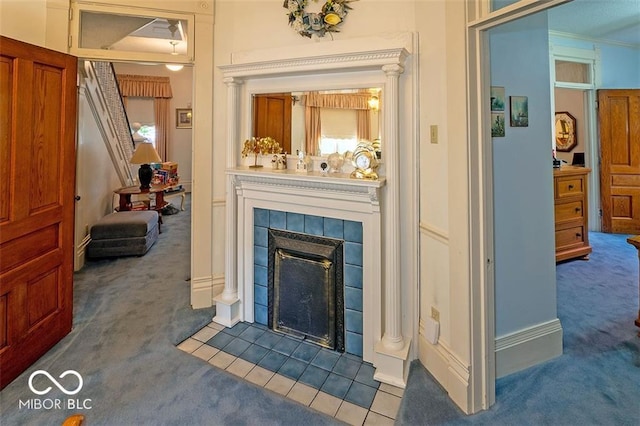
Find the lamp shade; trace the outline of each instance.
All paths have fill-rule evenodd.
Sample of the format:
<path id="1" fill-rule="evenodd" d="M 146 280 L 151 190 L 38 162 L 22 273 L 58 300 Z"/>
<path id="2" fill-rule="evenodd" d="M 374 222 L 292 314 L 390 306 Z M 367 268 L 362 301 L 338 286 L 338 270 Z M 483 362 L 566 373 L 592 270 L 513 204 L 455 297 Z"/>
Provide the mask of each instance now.
<path id="1" fill-rule="evenodd" d="M 130 164 L 143 164 L 158 163 L 162 161 L 159 155 L 152 144 L 147 142 L 143 142 L 138 144 L 133 155 L 130 160 Z"/>

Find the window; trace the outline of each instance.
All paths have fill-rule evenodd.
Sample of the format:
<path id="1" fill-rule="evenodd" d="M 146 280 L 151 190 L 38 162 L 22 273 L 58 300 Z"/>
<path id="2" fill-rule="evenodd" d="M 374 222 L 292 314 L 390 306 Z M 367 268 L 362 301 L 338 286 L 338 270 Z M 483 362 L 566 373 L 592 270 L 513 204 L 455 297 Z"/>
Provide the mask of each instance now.
<path id="1" fill-rule="evenodd" d="M 155 135 L 156 137 L 155 129 L 155 125 L 142 125 L 139 131 L 139 132 L 145 139 L 145 141 L 147 141 L 151 142 L 154 146 L 155 148 Z"/>
<path id="2" fill-rule="evenodd" d="M 337 152 L 342 153 L 346 151 L 353 151 L 357 144 L 357 121 L 356 110 L 325 108 L 321 108 L 322 135 L 320 145 L 320 151 L 321 155 L 326 155 Z"/>

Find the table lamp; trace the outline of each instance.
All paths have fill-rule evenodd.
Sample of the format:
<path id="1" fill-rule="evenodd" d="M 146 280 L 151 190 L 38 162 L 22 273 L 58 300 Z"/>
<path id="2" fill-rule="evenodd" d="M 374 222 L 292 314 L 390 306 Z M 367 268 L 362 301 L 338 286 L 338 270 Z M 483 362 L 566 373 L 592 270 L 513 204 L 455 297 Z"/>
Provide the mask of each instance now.
<path id="1" fill-rule="evenodd" d="M 149 163 L 158 163 L 162 161 L 160 157 L 152 144 L 148 142 L 143 142 L 138 144 L 130 161 L 131 164 L 139 164 L 141 165 L 138 172 L 141 190 L 149 189 L 153 175 L 153 171 Z"/>

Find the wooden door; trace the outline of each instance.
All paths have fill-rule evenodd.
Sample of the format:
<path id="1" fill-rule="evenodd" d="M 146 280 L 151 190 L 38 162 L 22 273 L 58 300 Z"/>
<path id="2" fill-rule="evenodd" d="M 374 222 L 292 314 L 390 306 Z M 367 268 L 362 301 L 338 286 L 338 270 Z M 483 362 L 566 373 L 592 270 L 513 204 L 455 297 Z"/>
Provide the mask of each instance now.
<path id="1" fill-rule="evenodd" d="M 601 158 L 600 170 L 601 186 L 602 225 L 603 232 L 631 234 L 640 234 L 640 89 L 610 89 L 598 91 L 599 127 Z"/>
<path id="2" fill-rule="evenodd" d="M 291 94 L 285 93 L 278 94 L 264 94 L 254 95 L 253 108 L 253 136 L 258 137 L 265 137 L 269 136 L 278 141 L 284 152 L 291 153 L 291 122 L 292 100 Z"/>
<path id="3" fill-rule="evenodd" d="M 71 56 L 6 38 L 0 36 L 0 371 L 0 389 L 4 387 L 26 369 L 72 329 L 72 301 L 75 159 L 76 93 L 77 59 Z"/>

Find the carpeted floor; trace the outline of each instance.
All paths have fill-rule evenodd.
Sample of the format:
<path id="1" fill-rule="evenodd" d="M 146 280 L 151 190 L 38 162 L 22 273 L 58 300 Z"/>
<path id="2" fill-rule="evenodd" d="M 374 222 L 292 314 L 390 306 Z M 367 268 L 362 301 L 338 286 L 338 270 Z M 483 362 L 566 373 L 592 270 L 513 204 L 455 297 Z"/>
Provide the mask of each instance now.
<path id="1" fill-rule="evenodd" d="M 576 260 L 557 265 L 558 316 L 562 323 L 564 350 L 562 356 L 542 364 L 497 380 L 496 385 L 496 403 L 491 409 L 473 416 L 464 417 L 448 399 L 443 399 L 441 388 L 420 364 L 414 364 L 397 419 L 397 424 L 415 425 L 456 424 L 521 425 L 640 425 L 640 338 L 634 323 L 638 310 L 638 260 L 635 248 L 626 243 L 627 236 L 596 233 L 590 233 L 593 250 L 589 261 Z"/>
<path id="2" fill-rule="evenodd" d="M 59 425 L 71 413 L 82 412 L 88 425 L 144 425 L 177 424 L 212 425 L 337 424 L 335 420 L 244 381 L 176 348 L 177 344 L 211 321 L 214 309 L 192 310 L 189 304 L 190 226 L 188 201 L 187 211 L 164 217 L 163 232 L 156 243 L 145 256 L 92 261 L 74 276 L 74 324 L 72 332 L 0 393 L 0 425 Z M 66 405 L 70 399 L 80 400 L 82 405 L 91 406 L 90 410 L 36 409 L 20 408 L 20 402 L 36 397 L 28 387 L 29 374 L 42 368 L 57 378 L 64 370 L 73 369 L 82 375 L 85 384 L 79 394 L 69 397 L 56 388 L 40 399 L 59 399 Z M 38 389 L 43 389 L 52 384 L 44 380 Z"/>
<path id="3" fill-rule="evenodd" d="M 145 256 L 89 262 L 81 272 L 75 274 L 74 327 L 69 335 L 0 393 L 0 425 L 57 425 L 72 413 L 82 412 L 88 425 L 139 425 L 182 424 L 207 425 L 296 425 L 339 424 L 335 420 L 211 366 L 207 362 L 182 351 L 174 346 L 211 321 L 214 309 L 192 310 L 189 304 L 189 202 L 186 211 L 166 217 L 160 239 Z M 594 253 L 588 262 L 576 261 L 562 264 L 557 267 L 559 316 L 564 329 L 565 351 L 561 357 L 496 381 L 497 402 L 491 409 L 473 416 L 464 416 L 419 363 L 413 364 L 396 423 L 403 425 L 451 424 L 524 425 L 636 425 L 640 416 L 640 340 L 633 322 L 637 313 L 638 265 L 635 249 L 626 243 L 623 235 L 591 234 Z M 85 381 L 79 394 L 69 398 L 56 388 L 43 398 L 67 400 L 72 398 L 91 408 L 86 410 L 50 409 L 29 409 L 19 404 L 34 397 L 28 386 L 29 374 L 41 368 L 56 376 L 69 369 L 77 370 Z M 52 383 L 44 381 L 39 385 L 42 389 Z"/>

